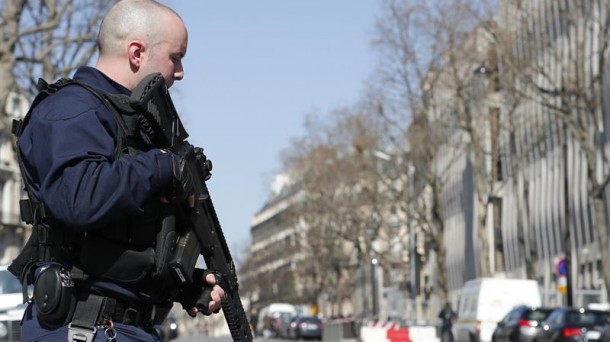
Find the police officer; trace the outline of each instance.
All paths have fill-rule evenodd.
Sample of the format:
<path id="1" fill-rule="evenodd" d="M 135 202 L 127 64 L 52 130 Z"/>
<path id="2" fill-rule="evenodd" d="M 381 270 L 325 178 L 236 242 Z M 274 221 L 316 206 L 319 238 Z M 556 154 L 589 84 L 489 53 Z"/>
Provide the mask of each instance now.
<path id="1" fill-rule="evenodd" d="M 453 342 L 454 340 L 452 331 L 452 327 L 453 321 L 458 315 L 453 310 L 450 302 L 446 302 L 444 308 L 439 312 L 438 316 L 441 320 L 441 341 Z"/>
<path id="2" fill-rule="evenodd" d="M 187 29 L 178 14 L 171 9 L 153 0 L 120 0 L 112 7 L 102 22 L 98 37 L 99 56 L 95 67 L 80 67 L 72 78 L 80 83 L 47 89 L 49 95 L 34 106 L 19 136 L 18 147 L 24 182 L 29 196 L 36 237 L 32 243 L 31 264 L 22 279 L 34 284 L 34 300 L 29 303 L 22 322 L 22 341 L 103 341 L 114 339 L 121 341 L 159 341 L 154 326 L 162 322 L 175 301 L 180 302 L 193 318 L 198 312 L 191 297 L 206 285 L 212 289 L 208 307 L 200 310 L 205 314 L 217 313 L 225 291 L 215 283 L 214 275 L 196 272 L 195 292 L 185 293 L 160 271 L 164 267 L 159 246 L 159 222 L 169 206 L 194 206 L 192 185 L 179 168 L 180 157 L 154 147 L 138 125 L 106 102 L 99 94 L 129 94 L 145 76 L 157 72 L 161 73 L 168 87 L 184 76 L 182 60 L 187 51 Z"/>

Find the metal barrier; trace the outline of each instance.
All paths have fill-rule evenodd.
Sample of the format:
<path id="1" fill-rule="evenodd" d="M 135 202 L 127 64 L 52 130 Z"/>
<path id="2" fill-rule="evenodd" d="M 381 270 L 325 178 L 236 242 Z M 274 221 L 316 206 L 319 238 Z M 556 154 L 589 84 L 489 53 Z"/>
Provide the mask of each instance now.
<path id="1" fill-rule="evenodd" d="M 363 325 L 360 329 L 359 342 L 439 342 L 440 340 L 437 335 L 437 327 L 430 325 L 419 325 L 403 326 L 397 322 L 371 322 Z"/>
<path id="2" fill-rule="evenodd" d="M 356 320 L 352 318 L 346 319 L 338 319 L 326 321 L 324 324 L 322 340 L 328 342 L 341 342 L 339 341 L 355 342 L 358 340 L 359 324 Z"/>

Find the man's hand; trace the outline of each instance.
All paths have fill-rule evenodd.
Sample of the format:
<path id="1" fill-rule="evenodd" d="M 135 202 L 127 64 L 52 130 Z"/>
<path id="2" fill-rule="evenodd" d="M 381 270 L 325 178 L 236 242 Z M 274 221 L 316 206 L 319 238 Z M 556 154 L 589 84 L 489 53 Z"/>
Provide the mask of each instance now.
<path id="1" fill-rule="evenodd" d="M 173 179 L 167 191 L 167 199 L 171 202 L 178 203 L 182 203 L 190 196 L 194 194 L 194 185 L 192 177 L 186 166 L 186 160 L 180 156 L 172 153 L 173 169 Z"/>
<path id="2" fill-rule="evenodd" d="M 173 179 L 166 191 L 161 195 L 161 203 L 179 203 L 185 200 L 190 208 L 193 208 L 195 204 L 195 199 L 193 182 L 189 173 L 185 168 L 187 162 L 181 157 L 172 153 L 172 162 Z M 161 152 L 166 153 L 171 153 L 167 150 L 161 149 Z"/>
<path id="3" fill-rule="evenodd" d="M 211 301 L 209 302 L 207 310 L 200 310 L 196 307 L 193 307 L 187 311 L 191 317 L 195 317 L 198 312 L 201 312 L 206 315 L 209 315 L 213 313 L 218 313 L 221 307 L 221 303 L 225 295 L 225 291 L 218 285 L 216 283 L 216 277 L 212 274 L 207 274 L 205 277 L 205 281 L 208 285 L 212 287 L 211 296 Z"/>
<path id="4" fill-rule="evenodd" d="M 224 278 L 220 275 L 202 269 L 196 268 L 193 272 L 193 282 L 181 286 L 176 301 L 181 303 L 183 308 L 191 317 L 195 317 L 198 312 L 208 315 L 219 312 L 221 307 L 221 303 L 225 296 L 225 291 L 221 286 Z"/>

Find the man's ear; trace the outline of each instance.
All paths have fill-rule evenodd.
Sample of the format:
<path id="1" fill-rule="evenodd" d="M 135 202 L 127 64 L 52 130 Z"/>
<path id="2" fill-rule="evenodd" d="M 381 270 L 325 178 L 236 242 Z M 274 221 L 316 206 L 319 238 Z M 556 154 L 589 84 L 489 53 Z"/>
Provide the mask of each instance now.
<path id="1" fill-rule="evenodd" d="M 145 45 L 140 41 L 133 41 L 129 43 L 128 50 L 128 57 L 130 64 L 133 68 L 139 69 L 142 63 L 143 58 L 143 54 L 145 50 Z"/>

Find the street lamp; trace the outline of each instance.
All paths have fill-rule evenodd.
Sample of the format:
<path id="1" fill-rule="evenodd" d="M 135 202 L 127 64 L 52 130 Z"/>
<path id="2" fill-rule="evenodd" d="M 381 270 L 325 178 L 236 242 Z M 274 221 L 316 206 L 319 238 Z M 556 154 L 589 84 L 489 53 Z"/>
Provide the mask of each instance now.
<path id="1" fill-rule="evenodd" d="M 415 168 L 413 164 L 409 162 L 408 167 L 408 182 L 407 184 L 408 188 L 407 197 L 410 218 L 409 219 L 409 258 L 410 278 L 409 276 L 410 284 L 410 296 L 412 300 L 416 299 L 418 290 L 418 283 L 417 278 L 418 274 L 417 269 L 417 245 L 416 240 L 414 215 L 415 209 L 415 197 L 414 190 L 415 192 L 414 182 Z"/>
<path id="2" fill-rule="evenodd" d="M 375 257 L 371 261 L 371 270 L 372 292 L 372 318 L 375 319 L 378 317 L 378 292 L 377 283 L 376 270 L 378 261 Z"/>
<path id="3" fill-rule="evenodd" d="M 368 301 L 365 289 L 367 288 L 366 283 L 366 269 L 365 265 L 363 265 L 359 267 L 360 272 L 360 288 L 362 300 L 362 308 L 361 306 L 362 314 L 362 318 L 364 319 L 368 313 Z"/>
<path id="4" fill-rule="evenodd" d="M 415 322 L 419 319 L 418 314 L 419 310 L 417 300 L 419 289 L 419 277 L 417 249 L 417 240 L 415 215 L 417 198 L 415 194 L 415 176 L 416 170 L 415 166 L 411 161 L 407 165 L 407 205 L 409 218 L 408 225 L 409 274 L 409 290 L 410 306 L 412 307 L 410 316 Z"/>

